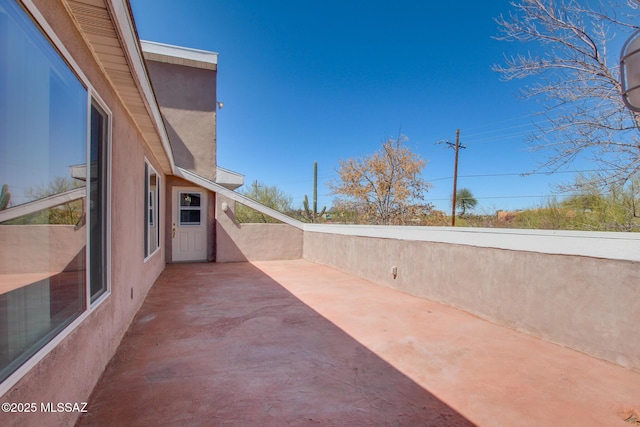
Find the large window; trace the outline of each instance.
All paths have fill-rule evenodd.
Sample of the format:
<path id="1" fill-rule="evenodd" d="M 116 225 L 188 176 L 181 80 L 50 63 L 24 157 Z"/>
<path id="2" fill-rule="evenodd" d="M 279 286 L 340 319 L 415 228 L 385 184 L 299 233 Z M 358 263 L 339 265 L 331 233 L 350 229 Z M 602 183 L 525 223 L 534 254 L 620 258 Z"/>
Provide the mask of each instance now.
<path id="1" fill-rule="evenodd" d="M 159 176 L 154 168 L 145 160 L 145 208 L 144 245 L 144 254 L 145 258 L 154 253 L 159 247 L 160 237 L 159 212 L 159 206 L 160 184 Z"/>
<path id="2" fill-rule="evenodd" d="M 13 0 L 0 0 L 0 185 L 3 189 L 0 199 L 0 379 L 1 382 L 88 308 L 89 304 L 107 291 L 108 115 L 96 102 L 90 107 L 89 92 L 23 9 Z"/>

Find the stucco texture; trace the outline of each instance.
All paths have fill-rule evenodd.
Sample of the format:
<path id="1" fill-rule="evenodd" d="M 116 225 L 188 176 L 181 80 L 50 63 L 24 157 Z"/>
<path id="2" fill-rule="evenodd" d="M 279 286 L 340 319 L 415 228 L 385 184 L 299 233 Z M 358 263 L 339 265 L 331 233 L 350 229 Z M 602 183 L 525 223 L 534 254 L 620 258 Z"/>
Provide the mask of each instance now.
<path id="1" fill-rule="evenodd" d="M 216 262 L 231 262 L 281 260 L 300 259 L 302 255 L 303 231 L 287 224 L 266 223 L 260 224 L 253 224 L 237 223 L 235 216 L 235 202 L 218 194 L 216 212 Z M 227 206 L 227 212 L 221 208 L 224 202 Z"/>
<path id="2" fill-rule="evenodd" d="M 160 108 L 170 141 L 176 164 L 181 167 L 213 181 L 216 177 L 216 71 L 153 61 L 147 61 L 147 67 Z"/>
<path id="3" fill-rule="evenodd" d="M 640 265 L 634 262 L 476 247 L 441 243 L 423 242 L 318 233 L 305 233 L 303 255 L 305 259 L 331 266 L 363 278 L 421 297 L 455 306 L 492 321 L 598 357 L 635 370 L 640 370 L 640 341 L 629 338 L 635 336 L 640 319 Z M 397 276 L 393 278 L 392 269 L 397 266 Z"/>
<path id="4" fill-rule="evenodd" d="M 86 318 L 65 336 L 60 343 L 43 358 L 2 397 L 2 402 L 79 402 L 86 401 L 153 283 L 164 268 L 163 248 L 145 263 L 143 249 L 143 227 L 146 215 L 144 207 L 144 161 L 146 156 L 157 170 L 161 170 L 156 160 L 146 146 L 140 133 L 102 72 L 61 1 L 33 0 L 36 6 L 77 63 L 82 65 L 82 70 L 97 93 L 112 112 L 111 207 L 111 226 L 109 235 L 111 242 L 111 294 L 100 304 L 85 314 Z M 38 412 L 30 414 L 12 414 L 0 413 L 0 425 L 27 425 L 50 426 L 73 425 L 78 413 L 63 413 L 52 414 Z M 161 237 L 161 248 L 164 241 L 164 233 Z"/>

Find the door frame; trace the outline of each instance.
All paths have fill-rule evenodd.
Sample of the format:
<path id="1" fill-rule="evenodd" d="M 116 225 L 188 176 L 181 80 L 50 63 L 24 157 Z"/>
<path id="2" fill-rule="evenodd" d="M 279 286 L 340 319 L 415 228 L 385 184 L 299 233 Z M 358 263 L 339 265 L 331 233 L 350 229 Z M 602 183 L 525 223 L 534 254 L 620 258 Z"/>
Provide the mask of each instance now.
<path id="1" fill-rule="evenodd" d="M 197 186 L 173 186 L 171 192 L 172 205 L 171 212 L 171 220 L 169 234 L 172 243 L 171 258 L 171 262 L 196 262 L 207 261 L 209 256 L 209 221 L 208 208 L 210 196 L 208 190 Z M 200 229 L 204 250 L 199 252 L 202 255 L 192 258 L 185 258 L 177 256 L 179 247 L 177 239 L 181 231 L 181 227 L 185 227 L 187 230 L 192 227 L 199 227 Z M 197 193 L 201 194 L 200 214 L 200 225 L 179 225 L 179 218 L 180 204 L 179 195 L 182 193 Z"/>

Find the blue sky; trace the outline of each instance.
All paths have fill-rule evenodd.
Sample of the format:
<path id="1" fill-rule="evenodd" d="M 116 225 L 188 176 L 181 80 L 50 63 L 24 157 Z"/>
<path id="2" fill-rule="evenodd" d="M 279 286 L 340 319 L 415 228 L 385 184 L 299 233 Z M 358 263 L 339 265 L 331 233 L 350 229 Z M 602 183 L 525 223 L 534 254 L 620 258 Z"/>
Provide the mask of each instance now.
<path id="1" fill-rule="evenodd" d="M 539 105 L 516 97 L 522 82 L 504 82 L 490 67 L 503 61 L 504 55 L 524 51 L 524 46 L 493 39 L 499 33 L 493 18 L 510 11 L 509 0 L 438 2 L 357 0 L 311 2 L 291 0 L 258 1 L 202 0 L 130 0 L 141 39 L 219 52 L 218 100 L 225 103 L 218 115 L 218 165 L 245 175 L 245 184 L 255 180 L 276 186 L 293 197 L 294 207 L 301 207 L 304 195 L 313 193 L 313 161 L 319 162 L 319 207 L 331 206 L 333 198 L 325 184 L 336 175 L 339 160 L 368 155 L 378 150 L 383 140 L 401 132 L 409 137 L 408 146 L 427 162 L 422 177 L 434 185 L 425 198 L 438 208 L 450 212 L 454 151 L 435 143 L 442 140 L 455 141 L 456 128 L 461 130 L 461 143 L 468 147 L 460 152 L 458 188 L 468 187 L 479 200 L 478 212 L 491 213 L 498 209 L 514 209 L 541 205 L 553 192 L 550 183 L 572 180 L 572 173 L 520 176 L 535 169 L 546 158 L 543 153 L 529 151 L 524 139 L 532 131 Z M 568 166 L 568 170 L 588 169 L 592 166 L 582 162 Z"/>

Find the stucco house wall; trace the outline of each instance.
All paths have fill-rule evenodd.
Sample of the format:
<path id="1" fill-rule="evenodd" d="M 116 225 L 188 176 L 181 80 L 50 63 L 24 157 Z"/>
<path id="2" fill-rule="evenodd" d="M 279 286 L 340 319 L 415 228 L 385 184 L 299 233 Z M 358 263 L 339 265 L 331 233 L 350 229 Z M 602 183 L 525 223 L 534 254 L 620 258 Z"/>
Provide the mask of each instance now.
<path id="1" fill-rule="evenodd" d="M 214 182 L 216 178 L 216 85 L 217 71 L 182 65 L 161 62 L 146 58 L 146 64 L 171 144 L 176 165 L 182 167 Z"/>
<path id="2" fill-rule="evenodd" d="M 146 158 L 158 171 L 162 182 L 167 182 L 160 165 L 144 142 L 139 130 L 104 74 L 70 16 L 66 7 L 60 0 L 32 0 L 34 4 L 77 64 L 82 64 L 82 70 L 99 96 L 112 112 L 111 145 L 111 271 L 111 294 L 96 307 L 86 312 L 69 328 L 46 347 L 49 352 L 3 395 L 2 402 L 79 402 L 86 401 L 151 287 L 165 265 L 163 246 L 145 262 L 143 250 L 143 225 L 145 221 L 144 200 L 144 163 Z M 51 426 L 72 425 L 78 413 L 45 414 L 39 413 L 24 414 L 22 421 L 27 425 Z M 16 421 L 15 414 L 0 413 L 0 425 L 12 425 Z M 164 231 L 160 239 L 164 242 Z"/>

